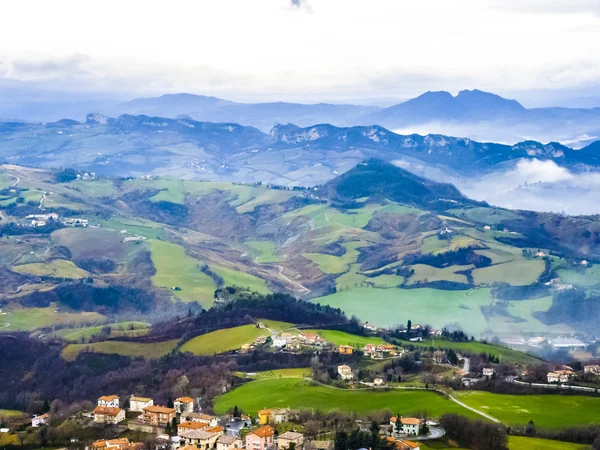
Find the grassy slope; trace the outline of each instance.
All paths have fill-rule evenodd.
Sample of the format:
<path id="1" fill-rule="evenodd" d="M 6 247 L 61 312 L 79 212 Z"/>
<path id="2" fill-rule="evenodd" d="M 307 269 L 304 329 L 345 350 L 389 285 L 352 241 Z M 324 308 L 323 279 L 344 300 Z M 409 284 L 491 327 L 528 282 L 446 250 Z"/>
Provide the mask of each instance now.
<path id="1" fill-rule="evenodd" d="M 153 283 L 157 286 L 169 289 L 176 286 L 181 288 L 181 291 L 172 291 L 176 297 L 184 301 L 197 301 L 206 307 L 212 306 L 214 300 L 213 296 L 216 285 L 213 279 L 200 270 L 202 263 L 186 254 L 183 247 L 167 242 L 153 239 L 149 241 L 151 250 L 152 260 L 157 272 L 152 278 Z"/>
<path id="2" fill-rule="evenodd" d="M 56 278 L 63 278 L 78 279 L 87 277 L 89 274 L 85 270 L 78 268 L 72 261 L 56 259 L 45 263 L 32 263 L 15 266 L 11 269 L 14 271 L 23 274 L 29 274 L 39 276 L 48 276 Z"/>
<path id="3" fill-rule="evenodd" d="M 105 321 L 106 317 L 98 313 L 94 312 L 64 313 L 61 312 L 57 313 L 53 312 L 58 308 L 55 304 L 51 304 L 48 308 L 31 308 L 8 310 L 8 314 L 0 316 L 0 331 L 30 331 L 38 328 L 49 327 L 56 325 L 62 325 L 82 323 L 99 322 Z M 5 327 L 5 323 L 10 323 L 10 326 Z"/>
<path id="4" fill-rule="evenodd" d="M 531 438 L 519 436 L 509 436 L 508 449 L 511 450 L 581 450 L 587 447 L 585 445 L 544 439 L 536 438 Z"/>
<path id="5" fill-rule="evenodd" d="M 363 320 L 376 325 L 384 327 L 406 323 L 410 319 L 415 324 L 429 324 L 436 328 L 440 328 L 450 323 L 458 323 L 468 332 L 477 335 L 485 330 L 487 326 L 485 318 L 481 312 L 480 307 L 488 304 L 490 300 L 489 289 L 481 289 L 466 291 L 444 291 L 435 289 L 425 288 L 407 290 L 397 289 L 379 289 L 362 287 L 315 299 L 316 302 L 340 308 L 349 316 L 355 315 Z"/>
<path id="6" fill-rule="evenodd" d="M 308 377 L 312 376 L 312 370 L 309 366 L 305 368 L 301 368 L 279 369 L 268 371 L 258 372 L 250 376 L 250 378 L 255 379 L 263 379 L 286 378 L 301 378 Z"/>
<path id="7" fill-rule="evenodd" d="M 79 328 L 67 328 L 55 331 L 52 336 L 58 337 L 68 341 L 79 342 L 82 338 L 86 339 L 101 332 L 104 327 L 110 326 L 111 330 L 110 337 L 113 338 L 123 336 L 140 336 L 148 333 L 149 324 L 142 322 L 117 322 L 119 323 L 114 323 L 96 326 Z M 134 330 L 129 329 L 133 324 Z"/>
<path id="8" fill-rule="evenodd" d="M 509 425 L 525 425 L 532 419 L 537 427 L 558 428 L 562 427 L 581 426 L 594 423 L 600 423 L 600 398 L 571 395 L 506 395 L 496 394 L 480 391 L 462 391 L 456 393 L 456 397 L 468 405 L 485 412 Z"/>
<path id="9" fill-rule="evenodd" d="M 473 270 L 472 274 L 474 279 L 474 284 L 483 284 L 490 285 L 496 282 L 506 282 L 512 285 L 527 285 L 533 283 L 537 280 L 544 270 L 544 262 L 539 259 L 534 260 L 517 260 L 513 261 Z"/>
<path id="10" fill-rule="evenodd" d="M 218 398 L 215 404 L 215 412 L 224 413 L 230 408 L 236 405 L 248 412 L 256 411 L 265 407 L 288 407 L 302 409 L 310 409 L 326 411 L 341 410 L 348 412 L 365 413 L 387 409 L 395 413 L 407 415 L 426 410 L 432 416 L 439 416 L 446 412 L 454 412 L 473 417 L 474 413 L 432 392 L 399 390 L 391 391 L 353 391 L 312 385 L 306 381 L 297 379 L 283 378 L 256 381 L 248 383 Z"/>
<path id="11" fill-rule="evenodd" d="M 239 327 L 224 329 L 216 331 L 195 337 L 184 343 L 180 350 L 183 352 L 190 352 L 197 355 L 212 355 L 238 349 L 245 344 L 250 344 L 258 337 L 262 335 L 268 335 L 268 331 L 257 328 L 255 325 L 245 325 Z"/>
<path id="12" fill-rule="evenodd" d="M 308 330 L 319 334 L 324 339 L 335 345 L 352 345 L 350 346 L 361 348 L 368 344 L 373 344 L 377 345 L 382 344 L 388 344 L 384 340 L 378 337 L 370 337 L 360 336 L 336 330 L 326 330 L 316 329 L 314 330 Z"/>
<path id="13" fill-rule="evenodd" d="M 485 353 L 486 354 L 493 354 L 499 357 L 502 362 L 509 362 L 526 365 L 531 364 L 539 364 L 540 360 L 528 354 L 504 347 L 478 342 L 456 342 L 438 339 L 429 339 L 419 343 L 409 342 L 403 343 L 406 345 L 413 345 L 421 347 L 430 348 L 430 347 L 468 351 L 475 354 Z"/>
<path id="14" fill-rule="evenodd" d="M 178 340 L 172 340 L 168 341 L 151 343 L 142 343 L 123 341 L 110 341 L 98 342 L 90 344 L 71 344 L 67 346 L 62 350 L 61 355 L 65 360 L 74 360 L 79 353 L 87 349 L 96 353 L 118 354 L 126 356 L 134 357 L 138 356 L 151 359 L 159 358 L 167 354 L 173 350 L 177 344 Z"/>
<path id="15" fill-rule="evenodd" d="M 238 271 L 221 266 L 210 265 L 211 270 L 223 277 L 225 286 L 235 286 L 246 287 L 253 291 L 256 291 L 262 293 L 269 293 L 265 280 L 262 279 L 251 274 Z"/>
<path id="16" fill-rule="evenodd" d="M 275 244 L 271 242 L 267 241 L 246 241 L 245 244 L 251 248 L 252 252 L 255 256 L 256 262 L 261 263 L 270 263 L 279 262 L 280 258 L 275 255 L 276 249 L 277 249 Z"/>

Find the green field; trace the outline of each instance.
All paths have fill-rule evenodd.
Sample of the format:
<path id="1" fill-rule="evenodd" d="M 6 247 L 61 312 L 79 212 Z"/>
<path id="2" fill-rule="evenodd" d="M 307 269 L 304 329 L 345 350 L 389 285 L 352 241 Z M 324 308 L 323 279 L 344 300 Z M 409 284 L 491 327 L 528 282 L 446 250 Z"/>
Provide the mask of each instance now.
<path id="1" fill-rule="evenodd" d="M 518 260 L 494 265 L 487 267 L 477 269 L 472 271 L 475 284 L 482 285 L 490 285 L 496 282 L 506 282 L 514 286 L 527 285 L 534 283 L 544 271 L 544 261 L 540 259 L 534 260 Z"/>
<path id="2" fill-rule="evenodd" d="M 150 343 L 142 343 L 126 341 L 111 341 L 97 342 L 89 344 L 69 344 L 62 350 L 61 355 L 65 360 L 74 360 L 78 354 L 86 350 L 97 353 L 116 354 L 132 357 L 141 357 L 151 359 L 159 358 L 171 352 L 177 345 L 178 340 L 171 340 L 162 342 Z"/>
<path id="3" fill-rule="evenodd" d="M 23 411 L 15 410 L 0 409 L 0 418 L 9 419 L 18 418 L 24 416 L 25 414 Z"/>
<path id="4" fill-rule="evenodd" d="M 309 366 L 305 368 L 301 368 L 279 369 L 268 371 L 258 372 L 252 375 L 244 374 L 253 379 L 262 379 L 285 378 L 303 378 L 312 376 L 312 370 Z"/>
<path id="5" fill-rule="evenodd" d="M 313 300 L 319 303 L 342 309 L 348 317 L 355 315 L 363 320 L 381 327 L 387 327 L 404 324 L 410 319 L 415 324 L 428 324 L 435 328 L 441 328 L 451 323 L 457 323 L 468 333 L 478 335 L 487 329 L 487 322 L 479 307 L 488 305 L 490 301 L 489 289 L 478 289 L 466 291 L 447 291 L 428 288 L 410 289 L 382 289 L 361 287 L 357 289 L 347 290 Z"/>
<path id="6" fill-rule="evenodd" d="M 395 414 L 409 415 L 422 411 L 427 411 L 430 416 L 437 417 L 447 412 L 460 413 L 474 418 L 475 414 L 468 410 L 436 393 L 424 391 L 404 390 L 379 391 L 338 389 L 314 385 L 307 381 L 289 378 L 259 380 L 247 383 L 217 398 L 214 409 L 217 414 L 225 413 L 236 405 L 249 413 L 265 408 L 278 407 L 287 407 L 301 409 L 327 411 L 338 410 L 363 414 L 375 411 L 388 410 Z"/>
<path id="7" fill-rule="evenodd" d="M 96 323 L 106 321 L 106 317 L 96 312 L 83 312 L 73 313 L 61 312 L 55 313 L 57 306 L 53 304 L 46 308 L 30 308 L 3 310 L 6 314 L 0 315 L 0 331 L 29 331 L 41 328 L 74 324 Z"/>
<path id="8" fill-rule="evenodd" d="M 78 191 L 90 197 L 100 198 L 105 197 L 110 197 L 117 193 L 112 180 L 108 179 L 100 179 L 98 180 L 76 180 L 70 183 L 64 185 L 66 188 Z"/>
<path id="9" fill-rule="evenodd" d="M 199 336 L 195 337 L 184 343 L 180 350 L 182 352 L 190 352 L 196 355 L 212 355 L 238 349 L 243 345 L 253 343 L 255 339 L 262 335 L 269 336 L 268 330 L 260 329 L 254 325 L 245 325 L 237 327 L 219 330 Z"/>
<path id="10" fill-rule="evenodd" d="M 272 263 L 279 262 L 280 258 L 277 256 L 275 254 L 277 247 L 273 242 L 265 241 L 246 241 L 245 244 L 252 249 L 252 253 L 256 256 L 255 257 L 256 262 L 261 263 Z"/>
<path id="11" fill-rule="evenodd" d="M 537 438 L 531 438 L 519 436 L 509 436 L 508 441 L 508 449 L 511 450 L 583 450 L 590 447 L 580 444 L 573 443 L 550 440 Z"/>
<path id="12" fill-rule="evenodd" d="M 65 328 L 51 333 L 51 336 L 61 338 L 67 341 L 78 342 L 82 339 L 88 339 L 92 336 L 101 333 L 102 329 L 109 326 L 111 330 L 109 338 L 113 338 L 125 336 L 141 336 L 147 334 L 149 330 L 149 324 L 142 322 L 117 322 L 119 323 L 114 323 L 90 327 L 76 328 Z"/>
<path id="13" fill-rule="evenodd" d="M 86 278 L 89 274 L 85 270 L 78 268 L 72 261 L 58 259 L 43 263 L 33 263 L 20 265 L 12 267 L 12 270 L 18 273 L 39 276 L 46 276 L 56 278 L 64 278 L 75 279 Z"/>
<path id="14" fill-rule="evenodd" d="M 389 344 L 379 337 L 370 337 L 360 336 L 336 330 L 329 330 L 315 329 L 313 330 L 305 330 L 317 333 L 322 338 L 337 346 L 344 345 L 349 345 L 355 348 L 362 349 L 365 345 L 370 344 L 378 345 L 383 344 Z"/>
<path id="15" fill-rule="evenodd" d="M 350 269 L 350 265 L 356 262 L 359 255 L 359 251 L 358 249 L 367 245 L 365 242 L 357 241 L 353 241 L 351 242 L 346 242 L 342 244 L 346 251 L 342 256 L 337 256 L 321 253 L 304 253 L 302 256 L 316 263 L 321 271 L 328 274 L 338 274 L 346 272 Z"/>
<path id="16" fill-rule="evenodd" d="M 244 287 L 257 292 L 265 294 L 269 292 L 265 280 L 262 279 L 251 274 L 238 271 L 225 267 L 213 265 L 210 265 L 210 269 L 223 278 L 225 286 L 235 286 Z"/>
<path id="17" fill-rule="evenodd" d="M 508 425 L 525 425 L 532 419 L 537 427 L 558 428 L 582 426 L 590 424 L 600 424 L 600 398 L 572 395 L 508 395 L 494 394 L 482 391 L 456 391 L 455 396 L 469 406 L 485 412 Z"/>
<path id="18" fill-rule="evenodd" d="M 490 225 L 495 225 L 508 220 L 517 220 L 521 218 L 515 213 L 508 210 L 484 207 L 474 207 L 476 208 L 463 209 L 455 209 L 447 211 L 461 218 Z"/>
<path id="19" fill-rule="evenodd" d="M 268 328 L 274 331 L 278 331 L 293 328 L 295 327 L 295 325 L 291 323 L 271 320 L 269 319 L 257 319 L 257 322 L 259 322 L 263 324 Z"/>
<path id="20" fill-rule="evenodd" d="M 450 349 L 463 351 L 467 351 L 474 354 L 492 354 L 500 358 L 500 363 L 512 363 L 526 365 L 538 364 L 542 362 L 533 356 L 514 350 L 505 347 L 477 342 L 457 342 L 439 339 L 429 339 L 422 342 L 413 342 L 403 341 L 403 345 L 413 345 L 417 347 Z"/>
<path id="21" fill-rule="evenodd" d="M 412 285 L 420 283 L 424 283 L 438 281 L 446 281 L 467 284 L 468 282 L 467 276 L 462 274 L 457 274 L 456 272 L 467 270 L 474 268 L 474 265 L 463 265 L 465 266 L 455 265 L 444 268 L 438 268 L 423 264 L 417 264 L 409 267 L 414 270 L 414 274 L 408 280 L 407 285 Z"/>
<path id="22" fill-rule="evenodd" d="M 557 271 L 558 276 L 560 277 L 562 282 L 584 287 L 591 287 L 600 285 L 600 265 L 596 265 L 590 268 L 582 270 L 580 269 L 576 271 L 572 270 L 562 269 Z"/>
<path id="23" fill-rule="evenodd" d="M 172 291 L 177 298 L 184 301 L 197 301 L 205 307 L 210 307 L 214 302 L 214 292 L 216 288 L 216 284 L 214 280 L 200 270 L 202 263 L 186 254 L 183 247 L 168 242 L 151 239 L 150 244 L 152 260 L 157 272 L 152 278 L 153 284 L 157 286 L 169 289 L 176 287 L 182 289 Z"/>

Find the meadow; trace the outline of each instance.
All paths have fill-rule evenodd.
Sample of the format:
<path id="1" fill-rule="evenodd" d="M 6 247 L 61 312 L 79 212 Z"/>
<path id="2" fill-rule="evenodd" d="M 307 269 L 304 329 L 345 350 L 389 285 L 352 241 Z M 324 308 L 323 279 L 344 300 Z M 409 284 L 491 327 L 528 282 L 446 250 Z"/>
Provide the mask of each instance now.
<path id="1" fill-rule="evenodd" d="M 582 450 L 587 447 L 581 444 L 537 438 L 533 438 L 518 436 L 508 436 L 508 450 Z"/>
<path id="2" fill-rule="evenodd" d="M 250 382 L 231 391 L 217 398 L 214 409 L 219 414 L 227 412 L 231 408 L 237 406 L 250 413 L 266 407 L 286 407 L 311 410 L 330 411 L 337 410 L 364 414 L 375 411 L 388 410 L 395 414 L 411 415 L 426 410 L 431 417 L 437 417 L 447 412 L 458 413 L 472 417 L 481 417 L 474 413 L 447 399 L 433 392 L 414 390 L 393 390 L 387 391 L 353 390 L 339 389 L 315 385 L 305 380 L 287 378 L 258 380 Z"/>
<path id="3" fill-rule="evenodd" d="M 515 286 L 532 284 L 537 280 L 544 270 L 544 261 L 540 259 L 528 260 L 524 260 L 511 261 L 473 270 L 472 273 L 475 284 L 482 285 L 490 285 L 496 282 L 506 282 Z"/>
<path id="4" fill-rule="evenodd" d="M 254 325 L 250 324 L 237 327 L 219 330 L 195 337 L 184 343 L 179 350 L 182 352 L 190 352 L 196 355 L 212 355 L 238 349 L 243 345 L 253 343 L 255 339 L 262 335 L 269 335 L 268 330 L 260 329 Z"/>
<path id="5" fill-rule="evenodd" d="M 275 255 L 277 248 L 275 244 L 271 242 L 267 241 L 246 241 L 245 244 L 251 249 L 251 253 L 255 256 L 255 261 L 258 263 L 272 263 L 279 262 L 280 258 Z"/>
<path id="6" fill-rule="evenodd" d="M 304 368 L 300 368 L 278 369 L 267 371 L 259 372 L 252 374 L 243 374 L 250 378 L 259 380 L 262 379 L 294 378 L 303 378 L 312 376 L 312 370 L 309 366 Z"/>
<path id="7" fill-rule="evenodd" d="M 184 301 L 197 301 L 205 307 L 210 307 L 214 302 L 214 292 L 216 288 L 216 283 L 212 278 L 200 270 L 202 263 L 186 254 L 183 247 L 167 242 L 153 239 L 149 240 L 152 260 L 157 272 L 152 278 L 153 285 L 169 289 L 177 287 L 181 290 L 172 290 L 174 296 Z"/>
<path id="8" fill-rule="evenodd" d="M 265 294 L 269 292 L 266 282 L 262 279 L 251 274 L 235 270 L 222 266 L 210 265 L 211 270 L 223 278 L 224 282 L 224 286 L 237 286 L 244 287 L 257 292 Z"/>
<path id="9" fill-rule="evenodd" d="M 89 274 L 84 270 L 79 268 L 71 261 L 59 259 L 55 259 L 47 262 L 33 263 L 25 264 L 12 267 L 12 270 L 18 273 L 39 276 L 46 276 L 56 278 L 64 278 L 75 279 L 86 278 Z"/>
<path id="10" fill-rule="evenodd" d="M 490 301 L 490 290 L 485 288 L 463 291 L 447 291 L 428 288 L 408 289 L 399 289 L 395 288 L 385 289 L 361 287 L 356 289 L 346 290 L 327 296 L 318 298 L 313 301 L 323 304 L 342 309 L 348 317 L 355 315 L 363 320 L 381 327 L 390 327 L 396 325 L 404 325 L 409 319 L 415 324 L 428 324 L 435 328 L 441 328 L 451 323 L 457 323 L 467 332 L 477 336 L 488 328 L 486 320 L 479 307 L 488 305 Z"/>
<path id="11" fill-rule="evenodd" d="M 454 394 L 459 400 L 472 407 L 482 411 L 500 420 L 507 425 L 525 425 L 532 419 L 537 427 L 555 428 L 583 426 L 590 424 L 600 424 L 600 398 L 589 397 L 576 395 L 556 395 L 552 394 L 540 395 L 507 395 L 495 394 L 482 391 L 458 391 Z"/>
<path id="12" fill-rule="evenodd" d="M 46 308 L 29 308 L 2 310 L 7 314 L 0 315 L 0 330 L 5 331 L 30 331 L 35 329 L 48 327 L 81 324 L 102 322 L 106 321 L 106 317 L 96 312 L 80 312 L 76 313 L 64 312 L 58 312 L 56 304 L 52 304 Z"/>
<path id="13" fill-rule="evenodd" d="M 379 337 L 372 337 L 360 336 L 336 330 L 327 330 L 315 329 L 313 330 L 305 330 L 317 333 L 320 337 L 337 346 L 344 345 L 349 345 L 355 348 L 361 349 L 368 344 L 380 345 L 389 344 Z"/>
<path id="14" fill-rule="evenodd" d="M 120 322 L 80 328 L 65 328 L 51 333 L 51 336 L 56 337 L 73 342 L 78 342 L 82 339 L 89 339 L 91 336 L 100 334 L 105 327 L 110 327 L 111 329 L 109 337 L 112 338 L 127 336 L 131 337 L 140 336 L 147 334 L 149 330 L 149 324 L 142 322 Z"/>
<path id="15" fill-rule="evenodd" d="M 90 351 L 95 353 L 116 354 L 131 357 L 141 357 L 149 359 L 154 359 L 159 358 L 171 352 L 177 345 L 178 340 L 172 340 L 163 342 L 147 343 L 142 343 L 126 341 L 109 341 L 97 342 L 89 344 L 69 344 L 62 350 L 61 355 L 63 359 L 70 361 L 74 360 L 78 354 L 84 351 Z"/>

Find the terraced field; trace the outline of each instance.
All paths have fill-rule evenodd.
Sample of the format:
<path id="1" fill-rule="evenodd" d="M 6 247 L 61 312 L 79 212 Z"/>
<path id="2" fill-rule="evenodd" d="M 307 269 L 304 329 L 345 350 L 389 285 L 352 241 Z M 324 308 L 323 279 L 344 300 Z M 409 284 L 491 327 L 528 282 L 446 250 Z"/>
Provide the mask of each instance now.
<path id="1" fill-rule="evenodd" d="M 97 342 L 89 344 L 69 344 L 62 350 L 61 355 L 65 360 L 74 360 L 78 354 L 84 351 L 90 351 L 96 353 L 117 354 L 130 357 L 141 357 L 149 359 L 154 359 L 159 358 L 171 352 L 177 345 L 178 340 L 171 340 L 169 341 L 150 343 L 142 343 L 126 341 L 109 341 Z"/>

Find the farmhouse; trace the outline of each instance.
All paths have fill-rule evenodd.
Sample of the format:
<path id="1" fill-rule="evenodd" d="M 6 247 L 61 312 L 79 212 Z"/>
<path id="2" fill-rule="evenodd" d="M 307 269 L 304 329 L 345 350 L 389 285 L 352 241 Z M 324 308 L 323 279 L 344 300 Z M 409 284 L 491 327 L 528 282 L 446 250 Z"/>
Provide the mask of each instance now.
<path id="1" fill-rule="evenodd" d="M 346 345 L 342 345 L 338 347 L 338 352 L 341 354 L 347 354 L 349 355 L 353 354 L 353 347 Z"/>
<path id="2" fill-rule="evenodd" d="M 143 414 L 137 419 L 142 422 L 150 424 L 156 426 L 165 426 L 171 423 L 173 419 L 177 415 L 175 409 L 162 406 L 153 405 L 143 409 Z"/>
<path id="3" fill-rule="evenodd" d="M 243 441 L 238 436 L 222 435 L 217 439 L 216 446 L 216 450 L 220 450 L 241 449 L 243 446 Z"/>
<path id="4" fill-rule="evenodd" d="M 304 435 L 296 432 L 289 431 L 282 434 L 278 436 L 278 449 L 282 450 L 283 449 L 288 449 L 291 443 L 295 443 L 295 449 L 302 450 L 304 446 Z"/>
<path id="5" fill-rule="evenodd" d="M 571 378 L 573 374 L 574 373 L 570 370 L 557 370 L 553 372 L 549 372 L 547 375 L 547 379 L 548 383 L 568 383 Z"/>
<path id="6" fill-rule="evenodd" d="M 494 368 L 483 368 L 482 372 L 483 376 L 485 376 L 489 377 L 493 376 L 496 372 Z"/>
<path id="7" fill-rule="evenodd" d="M 289 421 L 290 408 L 276 408 L 274 409 L 266 409 L 258 411 L 259 420 L 259 424 L 265 425 L 270 423 L 277 424 Z"/>
<path id="8" fill-rule="evenodd" d="M 201 413 L 189 412 L 184 412 L 180 417 L 181 422 L 194 422 L 206 424 L 208 426 L 214 427 L 218 425 L 218 417 L 210 415 Z"/>
<path id="9" fill-rule="evenodd" d="M 363 353 L 366 355 L 371 355 L 371 356 L 376 352 L 377 348 L 378 347 L 373 344 L 368 344 L 363 347 Z"/>
<path id="10" fill-rule="evenodd" d="M 107 396 L 102 396 L 98 398 L 97 405 L 99 406 L 110 407 L 114 407 L 118 408 L 120 406 L 119 403 L 119 397 L 116 395 L 111 395 Z"/>
<path id="11" fill-rule="evenodd" d="M 320 336 L 316 333 L 312 332 L 302 332 L 299 334 L 299 338 L 307 344 L 312 345 L 318 344 L 321 340 Z"/>
<path id="12" fill-rule="evenodd" d="M 384 380 L 381 378 L 375 378 L 373 382 L 374 385 L 376 386 L 380 386 L 384 384 Z"/>
<path id="13" fill-rule="evenodd" d="M 50 418 L 49 413 L 46 413 L 42 415 L 37 415 L 32 418 L 32 427 L 39 427 L 39 426 L 47 424 Z"/>
<path id="14" fill-rule="evenodd" d="M 142 412 L 143 408 L 154 405 L 153 404 L 153 400 L 151 398 L 132 396 L 129 401 L 129 410 L 133 412 Z"/>
<path id="15" fill-rule="evenodd" d="M 173 405 L 177 413 L 182 414 L 185 412 L 193 412 L 194 408 L 194 401 L 192 398 L 188 397 L 181 397 L 176 399 L 173 403 Z"/>
<path id="16" fill-rule="evenodd" d="M 265 344 L 267 340 L 267 336 L 263 335 L 262 335 L 258 337 L 257 337 L 254 343 L 256 346 L 263 345 Z"/>
<path id="17" fill-rule="evenodd" d="M 338 373 L 340 376 L 342 380 L 352 380 L 353 376 L 351 368 L 347 365 L 341 365 L 339 366 L 338 367 Z"/>
<path id="18" fill-rule="evenodd" d="M 399 430 L 399 434 L 415 435 L 415 436 L 419 434 L 420 424 L 420 419 L 416 418 L 408 418 L 400 417 L 400 429 L 398 426 L 398 417 L 390 417 L 390 424 L 394 430 Z"/>
<path id="19" fill-rule="evenodd" d="M 270 425 L 266 425 L 262 427 L 252 431 L 246 435 L 245 442 L 246 450 L 270 450 L 274 448 L 274 430 Z"/>
<path id="20" fill-rule="evenodd" d="M 94 416 L 94 422 L 98 424 L 117 424 L 124 420 L 126 416 L 124 410 L 117 407 L 98 406 L 93 410 Z"/>
<path id="21" fill-rule="evenodd" d="M 584 373 L 590 373 L 596 375 L 600 375 L 600 365 L 586 365 L 584 368 Z"/>

